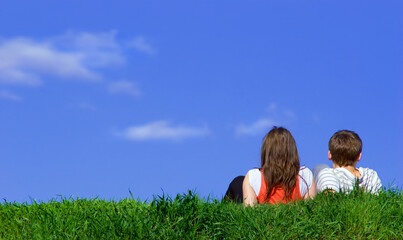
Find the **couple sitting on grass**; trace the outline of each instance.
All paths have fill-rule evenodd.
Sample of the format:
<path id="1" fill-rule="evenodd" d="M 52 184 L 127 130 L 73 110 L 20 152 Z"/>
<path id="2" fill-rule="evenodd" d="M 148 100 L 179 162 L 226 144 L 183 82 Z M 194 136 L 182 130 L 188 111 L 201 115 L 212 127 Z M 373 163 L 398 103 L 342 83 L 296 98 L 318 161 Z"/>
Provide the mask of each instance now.
<path id="1" fill-rule="evenodd" d="M 251 170 L 244 176 L 238 176 L 231 183 L 226 193 L 226 198 L 233 200 L 239 203 L 243 202 L 245 206 L 252 206 L 256 204 L 271 203 L 285 203 L 297 200 L 313 198 L 317 192 L 328 191 L 336 192 L 343 191 L 348 192 L 352 190 L 358 181 L 358 186 L 372 193 L 376 193 L 381 187 L 381 182 L 377 174 L 374 170 L 367 168 L 356 168 L 356 164 L 361 158 L 362 142 L 359 136 L 355 132 L 344 130 L 336 132 L 330 139 L 328 157 L 333 163 L 333 169 L 325 164 L 320 164 L 315 167 L 313 172 L 309 169 L 300 165 L 298 153 L 295 141 L 291 134 L 287 129 L 280 127 L 274 127 L 271 131 L 267 133 L 263 141 L 261 152 L 261 168 Z"/>

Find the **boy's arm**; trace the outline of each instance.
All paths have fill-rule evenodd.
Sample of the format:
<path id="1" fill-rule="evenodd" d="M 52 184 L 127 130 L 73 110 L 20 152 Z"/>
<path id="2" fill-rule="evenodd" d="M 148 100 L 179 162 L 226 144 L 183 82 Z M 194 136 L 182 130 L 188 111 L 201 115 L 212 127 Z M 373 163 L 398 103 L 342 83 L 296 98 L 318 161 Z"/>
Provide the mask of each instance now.
<path id="1" fill-rule="evenodd" d="M 243 194 L 244 206 L 254 206 L 257 202 L 257 197 L 255 192 L 249 182 L 249 171 L 244 178 L 243 187 Z"/>
<path id="2" fill-rule="evenodd" d="M 376 183 L 375 192 L 378 192 L 380 189 L 381 191 L 382 185 L 381 181 L 378 176 Z"/>
<path id="3" fill-rule="evenodd" d="M 340 188 L 340 185 L 338 177 L 330 170 L 332 169 L 324 169 L 318 173 L 317 178 L 317 191 L 320 192 L 327 190 L 328 191 L 334 192 L 338 192 Z"/>
<path id="4" fill-rule="evenodd" d="M 369 189 L 371 193 L 376 193 L 381 189 L 382 185 L 381 181 L 376 171 L 372 170 L 372 175 L 370 179 L 371 183 L 370 182 L 369 187 L 371 189 Z"/>

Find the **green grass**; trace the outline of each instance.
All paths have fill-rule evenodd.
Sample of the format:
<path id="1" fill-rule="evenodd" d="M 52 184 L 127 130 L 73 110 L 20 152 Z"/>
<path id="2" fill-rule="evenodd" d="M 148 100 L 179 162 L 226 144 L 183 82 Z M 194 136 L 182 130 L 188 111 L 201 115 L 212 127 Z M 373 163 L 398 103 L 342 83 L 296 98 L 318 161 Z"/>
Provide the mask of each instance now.
<path id="1" fill-rule="evenodd" d="M 341 193 L 331 194 L 320 194 L 313 200 L 277 205 L 260 205 L 253 208 L 219 200 L 204 200 L 191 192 L 172 198 L 168 197 L 158 197 L 149 203 L 128 199 L 117 201 L 108 201 L 97 199 L 63 199 L 59 201 L 51 201 L 47 203 L 33 203 L 29 204 L 7 203 L 0 204 L 0 239 L 7 239 L 403 239 L 403 199 L 401 190 L 385 190 L 376 195 L 368 194 L 355 189 L 350 195 Z"/>

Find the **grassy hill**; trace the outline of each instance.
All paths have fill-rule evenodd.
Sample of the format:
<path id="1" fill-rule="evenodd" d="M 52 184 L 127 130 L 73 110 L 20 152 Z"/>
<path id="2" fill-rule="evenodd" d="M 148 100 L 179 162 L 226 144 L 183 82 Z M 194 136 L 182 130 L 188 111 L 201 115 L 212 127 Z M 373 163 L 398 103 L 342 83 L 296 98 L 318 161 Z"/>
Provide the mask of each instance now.
<path id="1" fill-rule="evenodd" d="M 108 201 L 97 199 L 65 199 L 43 203 L 20 204 L 16 203 L 7 203 L 0 204 L 0 239 L 196 239 L 332 239 L 403 239 L 403 199 L 401 190 L 385 190 L 376 195 L 367 194 L 357 189 L 348 195 L 343 193 L 329 194 L 320 194 L 313 200 L 296 202 L 291 204 L 269 205 L 260 205 L 253 208 L 219 200 L 207 200 L 201 199 L 193 193 L 178 195 L 174 198 L 161 196 L 148 203 L 130 199 L 118 201 Z"/>

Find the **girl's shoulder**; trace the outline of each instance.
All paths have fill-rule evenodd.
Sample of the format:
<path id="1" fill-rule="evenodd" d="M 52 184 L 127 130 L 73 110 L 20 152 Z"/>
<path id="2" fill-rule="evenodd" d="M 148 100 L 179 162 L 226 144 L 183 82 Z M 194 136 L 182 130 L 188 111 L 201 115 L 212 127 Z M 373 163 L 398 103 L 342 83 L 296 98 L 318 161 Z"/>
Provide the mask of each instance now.
<path id="1" fill-rule="evenodd" d="M 303 166 L 301 166 L 299 171 L 299 175 L 303 177 L 306 176 L 313 176 L 313 174 L 311 170 L 307 167 Z"/>
<path id="2" fill-rule="evenodd" d="M 248 174 L 250 179 L 260 180 L 261 178 L 261 172 L 258 168 L 254 168 L 254 169 L 249 170 L 247 174 Z"/>
<path id="3" fill-rule="evenodd" d="M 256 195 L 258 195 L 260 190 L 261 184 L 261 173 L 259 169 L 257 168 L 256 168 L 248 171 L 249 181 L 249 183 L 254 190 Z"/>

